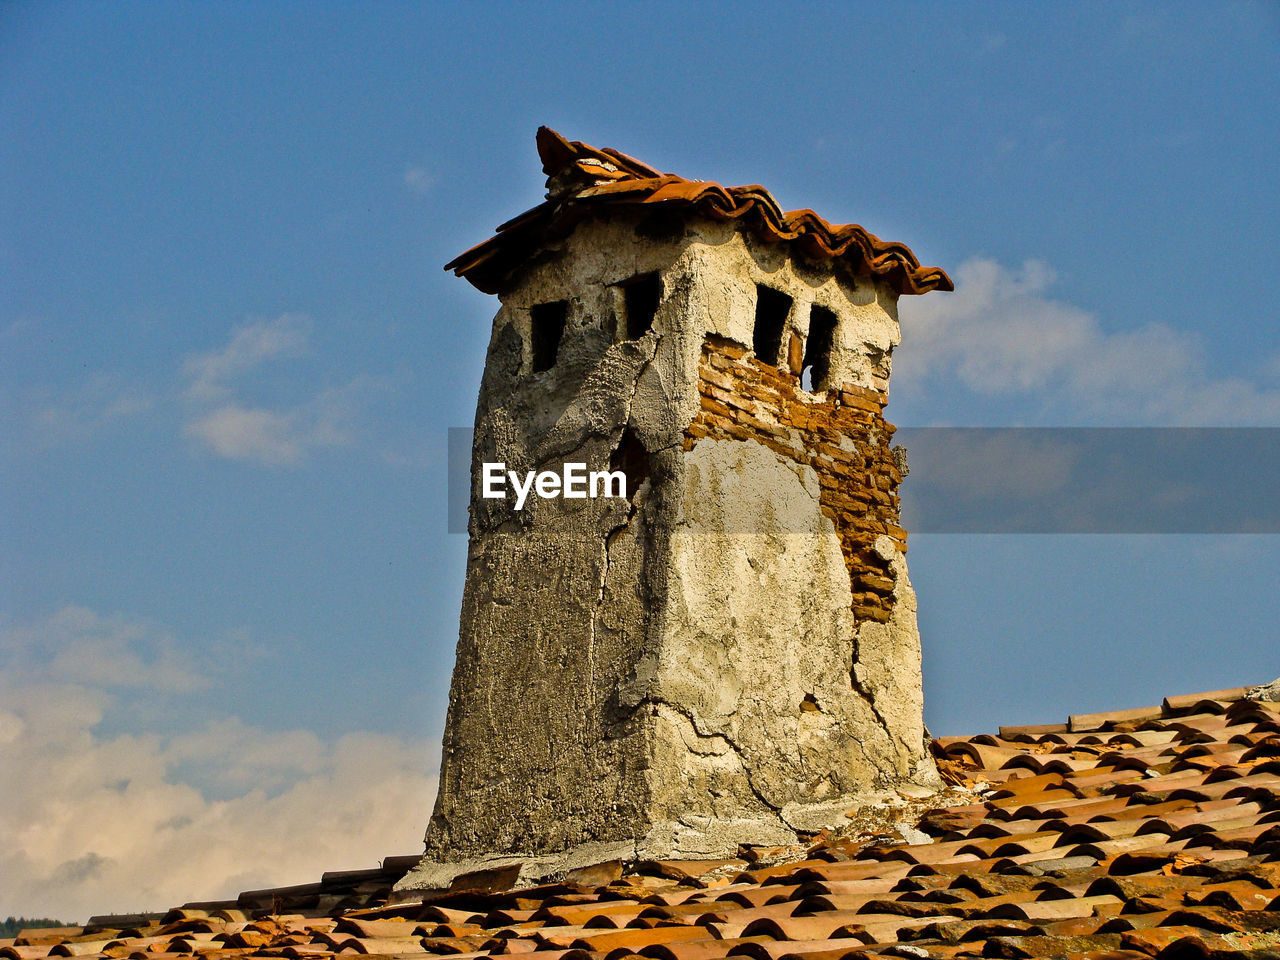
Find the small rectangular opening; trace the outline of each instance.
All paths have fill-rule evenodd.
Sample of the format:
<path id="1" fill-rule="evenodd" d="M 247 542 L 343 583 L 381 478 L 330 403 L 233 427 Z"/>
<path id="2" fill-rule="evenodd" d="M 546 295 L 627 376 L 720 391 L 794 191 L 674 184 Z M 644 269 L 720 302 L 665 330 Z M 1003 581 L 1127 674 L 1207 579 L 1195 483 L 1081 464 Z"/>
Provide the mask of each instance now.
<path id="1" fill-rule="evenodd" d="M 532 366 L 533 373 L 547 370 L 555 365 L 559 343 L 563 334 L 569 306 L 568 301 L 557 301 L 533 306 L 530 310 Z"/>
<path id="2" fill-rule="evenodd" d="M 758 360 L 771 365 L 777 365 L 787 318 L 792 304 L 792 298 L 785 294 L 762 285 L 757 285 L 757 299 L 753 340 L 753 349 Z"/>
<path id="3" fill-rule="evenodd" d="M 651 328 L 662 297 L 662 284 L 658 273 L 651 272 L 634 277 L 623 284 L 624 301 L 626 316 L 626 339 L 631 340 L 639 339 Z"/>
<path id="4" fill-rule="evenodd" d="M 837 318 L 834 312 L 826 308 L 815 305 L 811 308 L 809 330 L 806 342 L 801 377 L 802 389 L 810 392 L 826 388 L 830 370 L 830 357 L 834 341 Z"/>

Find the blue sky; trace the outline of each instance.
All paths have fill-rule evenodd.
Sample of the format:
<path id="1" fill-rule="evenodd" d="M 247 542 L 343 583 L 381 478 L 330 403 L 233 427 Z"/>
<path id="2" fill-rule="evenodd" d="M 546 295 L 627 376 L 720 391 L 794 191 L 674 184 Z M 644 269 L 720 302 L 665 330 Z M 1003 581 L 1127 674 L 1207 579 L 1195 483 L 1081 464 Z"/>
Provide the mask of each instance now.
<path id="1" fill-rule="evenodd" d="M 466 541 L 446 534 L 445 431 L 470 424 L 493 302 L 439 268 L 543 193 L 532 134 L 540 123 L 691 177 L 767 185 L 783 204 L 862 225 L 952 272 L 958 292 L 904 300 L 890 415 L 899 425 L 1280 425 L 1280 327 L 1267 282 L 1278 258 L 1275 107 L 1280 19 L 1276 5 L 770 4 L 441 4 L 5 4 L 0 12 L 0 609 L 0 833 L 0 914 L 153 909 L 415 851 L 428 815 L 456 632 Z M 937 733 L 972 732 L 1276 677 L 1280 548 L 1273 537 L 915 536 L 909 557 L 921 604 L 928 721 Z"/>

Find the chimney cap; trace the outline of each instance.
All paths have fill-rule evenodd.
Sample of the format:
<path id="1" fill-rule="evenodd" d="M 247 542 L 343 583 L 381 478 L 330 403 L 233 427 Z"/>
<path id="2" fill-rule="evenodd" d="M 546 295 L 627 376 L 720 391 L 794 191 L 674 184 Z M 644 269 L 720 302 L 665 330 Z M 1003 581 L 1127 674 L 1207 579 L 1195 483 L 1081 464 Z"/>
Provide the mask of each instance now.
<path id="1" fill-rule="evenodd" d="M 640 209 L 651 205 L 720 221 L 738 220 L 758 238 L 767 242 L 791 244 L 808 258 L 844 261 L 856 274 L 882 276 L 900 294 L 920 294 L 933 290 L 952 291 L 953 283 L 943 269 L 922 266 L 907 245 L 883 241 L 857 224 L 832 225 L 809 209 L 784 212 L 766 188 L 756 185 L 729 187 L 665 173 L 612 148 L 597 148 L 579 141 L 570 141 L 547 126 L 538 128 L 536 143 L 548 184 L 546 201 L 498 227 L 495 236 L 470 249 L 444 266 L 486 293 L 497 293 L 510 273 L 540 247 L 568 235 L 576 225 L 600 207 Z"/>

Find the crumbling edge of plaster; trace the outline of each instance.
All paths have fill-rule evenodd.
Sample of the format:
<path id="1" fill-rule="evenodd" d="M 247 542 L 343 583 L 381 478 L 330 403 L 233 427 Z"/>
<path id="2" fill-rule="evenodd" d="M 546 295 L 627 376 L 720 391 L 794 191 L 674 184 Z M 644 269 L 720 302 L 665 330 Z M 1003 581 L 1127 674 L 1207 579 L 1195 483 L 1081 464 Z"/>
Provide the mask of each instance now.
<path id="1" fill-rule="evenodd" d="M 1261 685 L 1251 689 L 1244 699 L 1250 700 L 1268 702 L 1280 702 L 1280 678 L 1269 683 Z"/>
<path id="2" fill-rule="evenodd" d="M 780 846 L 802 843 L 799 833 L 815 833 L 824 828 L 838 829 L 849 824 L 849 813 L 871 806 L 891 806 L 902 803 L 902 795 L 896 791 L 869 793 L 816 804 L 789 804 L 780 811 L 778 819 L 745 821 L 739 820 L 718 821 L 700 818 L 701 823 L 669 822 L 654 825 L 643 839 L 637 841 L 587 842 L 561 852 L 523 855 L 505 854 L 451 861 L 422 860 L 394 885 L 388 904 L 410 902 L 424 894 L 448 891 L 458 878 L 477 873 L 519 867 L 514 887 L 564 880 L 570 872 L 615 860 L 627 865 L 647 860 L 712 860 L 736 857 L 740 843 Z M 907 782 L 932 792 L 935 787 L 925 770 L 916 770 L 918 775 Z"/>
<path id="3" fill-rule="evenodd" d="M 424 893 L 448 890 L 457 878 L 470 874 L 519 866 L 519 874 L 514 886 L 526 886 L 547 880 L 560 879 L 573 870 L 615 860 L 630 862 L 638 859 L 635 842 L 620 841 L 611 843 L 587 843 L 561 853 L 524 856 L 509 854 L 453 861 L 432 861 L 424 858 L 395 884 L 388 899 L 388 904 L 407 902 Z"/>

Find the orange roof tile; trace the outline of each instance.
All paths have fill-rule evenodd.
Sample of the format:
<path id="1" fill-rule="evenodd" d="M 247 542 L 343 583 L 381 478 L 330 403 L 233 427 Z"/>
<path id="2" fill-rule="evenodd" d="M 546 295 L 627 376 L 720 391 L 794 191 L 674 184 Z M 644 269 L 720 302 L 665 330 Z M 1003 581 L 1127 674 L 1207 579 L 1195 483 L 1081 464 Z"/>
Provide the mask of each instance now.
<path id="1" fill-rule="evenodd" d="M 328 872 L 318 883 L 250 892 L 233 901 L 189 904 L 166 913 L 93 918 L 85 927 L 23 931 L 13 942 L 0 942 L 0 958 L 27 960 L 52 956 L 229 960 L 242 957 L 449 956 L 455 960 L 521 953 L 528 960 L 710 960 L 736 955 L 759 960 L 848 960 L 872 956 L 957 957 L 1092 956 L 1124 959 L 1277 955 L 1280 950 L 1280 716 L 1275 704 L 1244 700 L 1242 690 L 1165 699 L 1156 714 L 1144 709 L 1137 730 L 1103 732 L 1091 755 L 1058 728 L 1004 728 L 1006 737 L 951 738 L 935 745 L 957 785 L 930 801 L 910 800 L 888 822 L 909 816 L 932 841 L 920 844 L 885 836 L 884 821 L 853 819 L 845 832 L 819 835 L 807 849 L 744 850 L 742 861 L 616 863 L 576 873 L 582 880 L 516 890 L 514 872 L 476 876 L 424 903 L 386 903 L 391 885 L 417 858 L 389 858 L 379 870 Z M 1089 758 L 1094 762 L 1040 773 L 1018 759 Z M 1133 710 L 1100 714 L 1099 727 L 1134 723 Z M 1222 718 L 1203 712 L 1207 699 L 1221 705 Z"/>
<path id="2" fill-rule="evenodd" d="M 652 211 L 665 210 L 722 221 L 737 221 L 764 242 L 789 244 L 797 253 L 812 259 L 842 261 L 857 274 L 883 277 L 899 294 L 920 294 L 933 290 L 953 290 L 953 283 L 942 269 L 922 266 L 907 245 L 883 241 L 856 224 L 832 225 L 809 209 L 784 212 L 766 189 L 757 185 L 732 187 L 663 173 L 618 151 L 569 140 L 543 126 L 537 132 L 537 146 L 547 178 L 547 201 L 498 227 L 497 235 L 461 254 L 445 266 L 486 293 L 498 293 L 511 273 L 543 245 L 564 237 L 584 218 L 618 208 Z"/>

